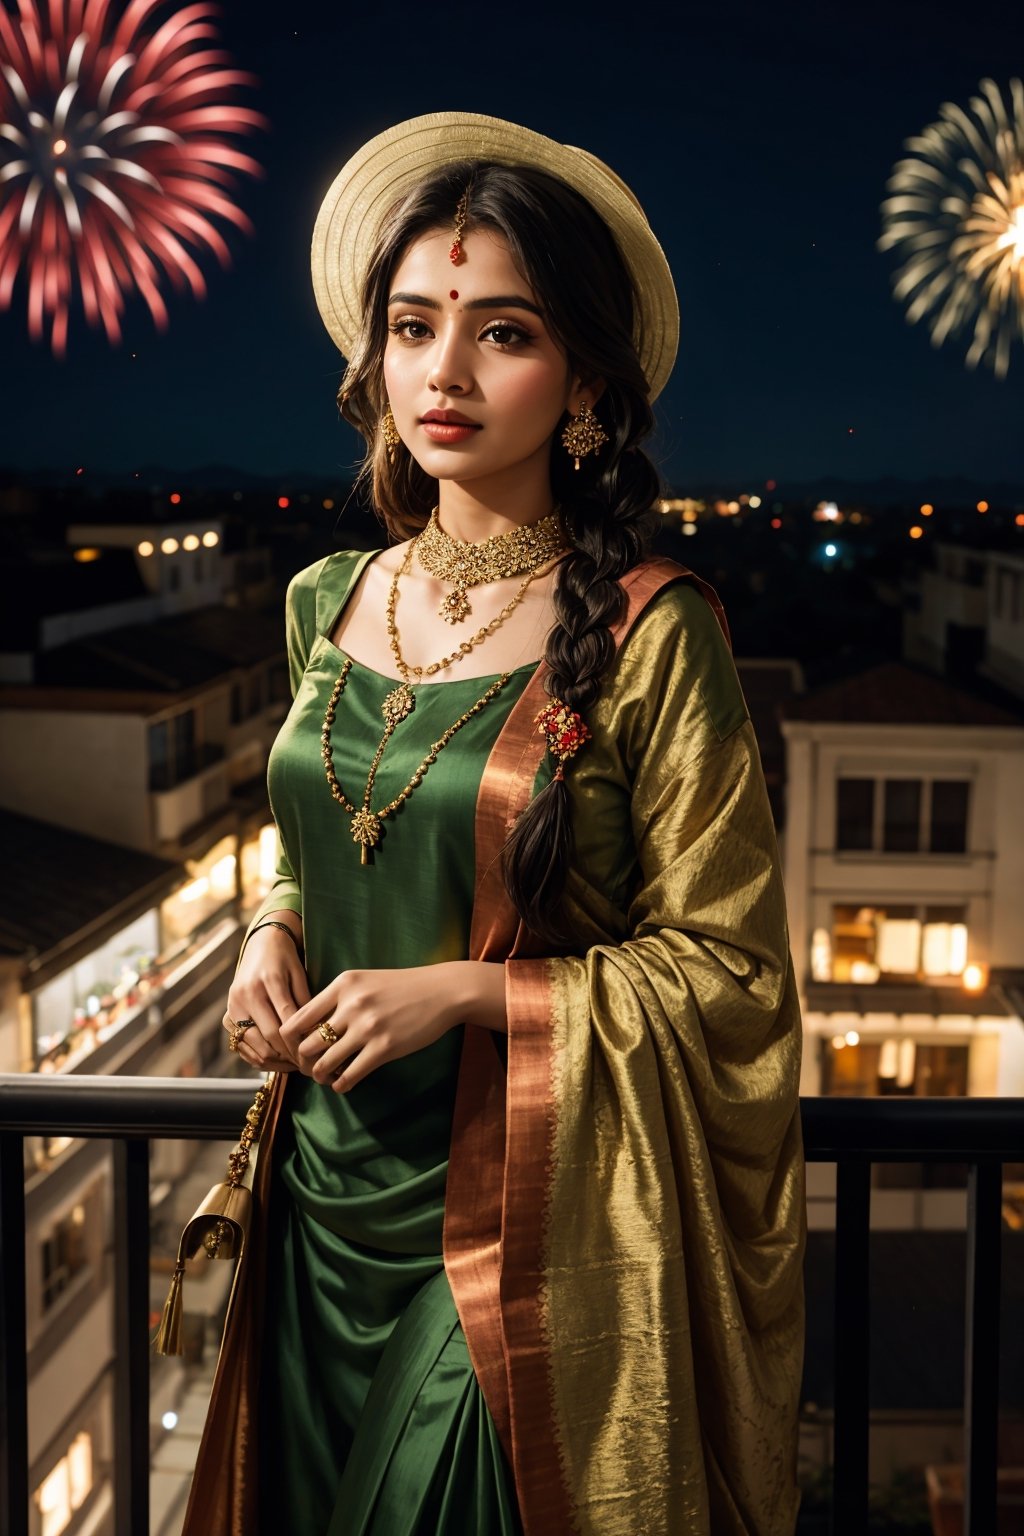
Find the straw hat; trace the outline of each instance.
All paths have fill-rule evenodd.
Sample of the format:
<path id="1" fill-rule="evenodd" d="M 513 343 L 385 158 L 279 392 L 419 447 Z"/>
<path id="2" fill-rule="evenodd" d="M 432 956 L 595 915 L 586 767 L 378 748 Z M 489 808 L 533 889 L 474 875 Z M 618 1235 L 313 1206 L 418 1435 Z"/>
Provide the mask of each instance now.
<path id="1" fill-rule="evenodd" d="M 343 355 L 349 356 L 361 326 L 360 297 L 363 277 L 384 216 L 398 198 L 435 170 L 458 160 L 471 159 L 537 167 L 565 181 L 587 199 L 608 225 L 633 276 L 639 308 L 636 342 L 652 400 L 660 393 L 669 377 L 678 347 L 679 311 L 672 277 L 665 257 L 636 198 L 616 174 L 594 156 L 507 121 L 480 114 L 447 112 L 421 116 L 401 123 L 374 137 L 354 154 L 334 180 L 317 216 L 312 243 L 312 275 L 316 300 L 324 323 Z"/>

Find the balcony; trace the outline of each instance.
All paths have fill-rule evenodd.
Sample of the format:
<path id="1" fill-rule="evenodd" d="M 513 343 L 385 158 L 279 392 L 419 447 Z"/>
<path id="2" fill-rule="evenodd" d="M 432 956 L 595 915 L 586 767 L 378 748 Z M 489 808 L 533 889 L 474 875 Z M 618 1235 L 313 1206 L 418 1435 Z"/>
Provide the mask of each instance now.
<path id="1" fill-rule="evenodd" d="M 871 1164 L 964 1162 L 968 1168 L 962 1480 L 952 1494 L 955 1524 L 934 1527 L 971 1536 L 992 1536 L 997 1530 L 997 1489 L 1008 1486 L 1005 1474 L 996 1475 L 999 1416 L 1000 1311 L 1004 1296 L 1003 1164 L 1024 1162 L 1024 1099 L 819 1099 L 801 1103 L 807 1161 L 837 1165 L 834 1283 L 830 1327 L 834 1364 L 833 1408 L 817 1417 L 831 1445 L 831 1536 L 865 1536 L 869 1523 Z M 149 1142 L 157 1138 L 234 1141 L 252 1095 L 252 1083 L 79 1076 L 73 1081 L 27 1075 L 0 1077 L 0 1230 L 5 1234 L 0 1285 L 0 1419 L 6 1430 L 0 1449 L 0 1528 L 9 1536 L 29 1536 L 29 1513 L 25 1291 L 25 1194 L 23 1138 L 28 1135 L 97 1137 L 114 1139 L 114 1232 L 132 1239 L 115 1243 L 114 1324 L 116 1332 L 113 1482 L 117 1536 L 138 1536 L 149 1529 Z"/>

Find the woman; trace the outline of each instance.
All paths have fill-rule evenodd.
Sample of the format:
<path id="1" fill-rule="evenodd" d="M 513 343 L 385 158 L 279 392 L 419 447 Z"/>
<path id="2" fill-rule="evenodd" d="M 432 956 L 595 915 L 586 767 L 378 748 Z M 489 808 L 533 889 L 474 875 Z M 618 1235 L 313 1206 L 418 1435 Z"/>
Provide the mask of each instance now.
<path id="1" fill-rule="evenodd" d="M 363 476 L 396 544 L 371 556 L 336 554 L 294 577 L 286 606 L 294 704 L 272 753 L 269 782 L 283 849 L 278 881 L 250 928 L 227 1004 L 231 1044 L 251 1066 L 279 1072 L 261 1153 L 259 1197 L 269 1203 L 233 1304 L 186 1529 L 327 1536 L 503 1536 L 507 1533 L 789 1533 L 795 1520 L 795 1438 L 801 1352 L 802 1182 L 797 1097 L 800 1032 L 775 841 L 757 753 L 714 593 L 680 567 L 644 556 L 657 477 L 640 447 L 675 354 L 678 309 L 665 260 L 633 196 L 600 161 L 508 123 L 464 113 L 404 122 L 363 147 L 334 182 L 316 224 L 312 265 L 320 313 L 349 363 L 339 401 L 369 444 Z"/>

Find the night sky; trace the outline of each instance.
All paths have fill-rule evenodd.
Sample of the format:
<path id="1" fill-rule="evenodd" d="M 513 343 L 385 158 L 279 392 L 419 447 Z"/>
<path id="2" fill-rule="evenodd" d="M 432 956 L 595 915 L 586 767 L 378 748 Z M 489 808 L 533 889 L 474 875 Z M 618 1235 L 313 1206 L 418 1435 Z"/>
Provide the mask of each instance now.
<path id="1" fill-rule="evenodd" d="M 875 251 L 884 185 L 905 139 L 932 121 L 947 98 L 966 104 L 986 74 L 1003 86 L 1024 68 L 1022 27 L 1011 6 L 895 3 L 887 7 L 552 4 L 531 6 L 288 3 L 277 7 L 237 2 L 224 5 L 223 36 L 239 64 L 257 73 L 262 84 L 244 100 L 268 114 L 273 128 L 244 145 L 267 167 L 265 181 L 243 181 L 238 199 L 257 225 L 255 239 L 231 233 L 234 264 L 227 273 L 205 259 L 211 292 L 204 303 L 171 293 L 171 329 L 159 335 L 141 301 L 130 306 L 124 343 L 115 352 L 73 312 L 67 362 L 27 340 L 23 286 L 0 323 L 5 400 L 0 429 L 0 464 L 28 470 L 131 470 L 155 464 L 184 471 L 216 463 L 283 478 L 295 471 L 347 479 L 359 448 L 333 405 L 341 365 L 314 306 L 308 271 L 308 241 L 320 199 L 342 163 L 370 135 L 403 118 L 445 107 L 492 113 L 594 151 L 627 180 L 642 202 L 675 272 L 682 311 L 682 342 L 674 378 L 659 402 L 658 461 L 674 485 L 717 480 L 742 490 L 773 479 L 959 476 L 1024 485 L 1024 348 L 1017 347 L 1006 382 L 964 367 L 965 344 L 934 350 L 924 325 L 908 326 L 889 289 L 893 258 Z"/>

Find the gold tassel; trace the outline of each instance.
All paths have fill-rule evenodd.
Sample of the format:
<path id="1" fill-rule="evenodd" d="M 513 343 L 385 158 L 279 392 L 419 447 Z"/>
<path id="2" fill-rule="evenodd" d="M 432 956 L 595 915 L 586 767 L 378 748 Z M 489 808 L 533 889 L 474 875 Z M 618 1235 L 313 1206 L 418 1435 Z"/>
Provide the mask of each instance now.
<path id="1" fill-rule="evenodd" d="M 247 1112 L 242 1137 L 228 1156 L 228 1179 L 211 1189 L 183 1230 L 174 1271 L 159 1327 L 152 1341 L 155 1354 L 182 1355 L 183 1283 L 187 1262 L 203 1250 L 208 1259 L 241 1259 L 251 1222 L 253 1205 L 251 1185 L 258 1136 L 274 1077 L 272 1073 L 258 1090 L 253 1104 Z"/>
<path id="2" fill-rule="evenodd" d="M 153 1342 L 155 1353 L 162 1355 L 181 1355 L 183 1351 L 182 1342 L 182 1283 L 185 1271 L 184 1262 L 179 1258 L 175 1268 L 159 1326 Z"/>

